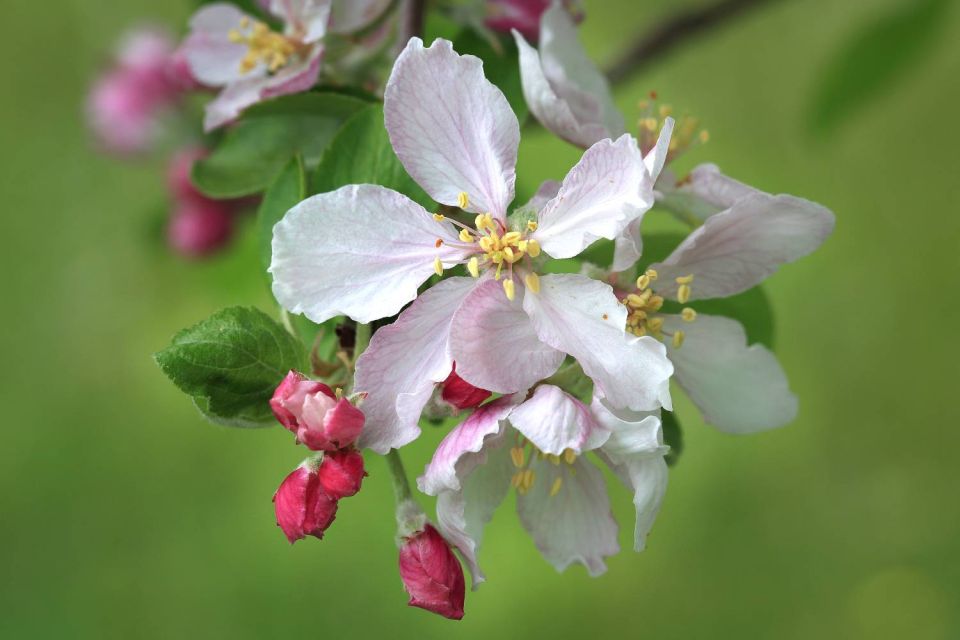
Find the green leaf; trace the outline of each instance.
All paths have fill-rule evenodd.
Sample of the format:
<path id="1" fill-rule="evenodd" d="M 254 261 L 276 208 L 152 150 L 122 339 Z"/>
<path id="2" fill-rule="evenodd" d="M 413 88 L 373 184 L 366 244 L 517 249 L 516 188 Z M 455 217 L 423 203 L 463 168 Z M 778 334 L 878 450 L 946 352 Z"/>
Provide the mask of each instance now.
<path id="1" fill-rule="evenodd" d="M 329 92 L 325 93 L 307 93 L 285 96 L 254 106 L 247 110 L 237 125 L 226 133 L 208 157 L 196 163 L 192 173 L 192 181 L 204 193 L 215 198 L 233 198 L 261 192 L 273 182 L 278 174 L 294 156 L 300 155 L 307 167 L 315 166 L 325 148 L 341 125 L 352 115 L 370 104 L 357 98 Z"/>
<path id="2" fill-rule="evenodd" d="M 378 184 L 402 193 L 430 210 L 436 205 L 407 173 L 393 151 L 384 123 L 382 105 L 370 105 L 349 119 L 339 131 L 326 150 L 315 172 L 311 191 L 315 193 L 327 192 L 349 184 Z"/>
<path id="3" fill-rule="evenodd" d="M 306 176 L 302 158 L 298 155 L 294 157 L 280 173 L 265 193 L 258 211 L 257 224 L 261 261 L 265 274 L 271 263 L 272 251 L 272 233 L 274 225 L 294 206 L 306 197 Z"/>
<path id="4" fill-rule="evenodd" d="M 661 411 L 662 430 L 664 441 L 671 449 L 664 458 L 668 466 L 674 466 L 677 462 L 684 449 L 684 444 L 682 430 L 680 425 L 674 413 L 669 411 Z"/>
<path id="5" fill-rule="evenodd" d="M 948 0 L 906 0 L 893 12 L 874 21 L 852 38 L 834 57 L 825 70 L 809 113 L 809 126 L 815 133 L 824 134 L 832 130 L 847 117 L 867 104 L 897 81 L 901 79 L 929 53 L 940 36 L 946 23 L 945 15 L 950 4 Z"/>
<path id="6" fill-rule="evenodd" d="M 494 48 L 490 40 L 470 28 L 463 28 L 453 41 L 455 50 L 462 55 L 469 54 L 482 59 L 485 77 L 503 92 L 521 125 L 525 122 L 528 116 L 528 108 L 522 90 L 518 50 L 513 38 L 497 38 L 498 48 Z"/>
<path id="7" fill-rule="evenodd" d="M 180 332 L 174 337 L 170 346 L 155 354 L 155 359 L 163 372 L 183 391 L 191 396 L 203 415 L 213 422 L 229 426 L 248 427 L 271 426 L 274 422 L 268 400 L 289 369 L 305 369 L 305 352 L 299 341 L 268 315 L 256 309 L 247 307 L 230 307 L 193 326 Z"/>

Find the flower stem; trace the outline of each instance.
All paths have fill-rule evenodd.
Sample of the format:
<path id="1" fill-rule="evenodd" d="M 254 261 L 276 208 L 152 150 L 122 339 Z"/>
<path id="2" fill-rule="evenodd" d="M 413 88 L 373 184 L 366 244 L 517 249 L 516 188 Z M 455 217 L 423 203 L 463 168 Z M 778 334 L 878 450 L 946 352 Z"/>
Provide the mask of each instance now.
<path id="1" fill-rule="evenodd" d="M 391 449 L 385 457 L 391 474 L 395 497 L 396 502 L 398 506 L 407 501 L 412 501 L 412 494 L 403 463 L 396 449 Z"/>

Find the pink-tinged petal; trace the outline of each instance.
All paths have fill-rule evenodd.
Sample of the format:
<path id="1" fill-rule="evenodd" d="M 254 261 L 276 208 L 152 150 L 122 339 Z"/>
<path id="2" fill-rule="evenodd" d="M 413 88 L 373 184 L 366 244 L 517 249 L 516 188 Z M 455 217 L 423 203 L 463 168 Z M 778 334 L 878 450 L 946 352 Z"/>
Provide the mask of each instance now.
<path id="1" fill-rule="evenodd" d="M 539 293 L 525 295 L 524 306 L 541 340 L 577 359 L 586 374 L 593 380 L 597 390 L 616 407 L 625 407 L 636 410 L 652 410 L 662 406 L 670 408 L 669 381 L 674 368 L 667 358 L 665 347 L 658 341 L 648 336 L 641 338 L 628 337 L 624 329 L 626 325 L 626 309 L 616 298 L 611 287 L 604 283 L 574 274 L 541 276 Z"/>
<path id="2" fill-rule="evenodd" d="M 455 277 L 444 280 L 423 293 L 399 317 L 395 322 L 376 331 L 367 349 L 358 360 L 355 379 L 355 391 L 369 393 L 360 407 L 366 417 L 366 425 L 357 445 L 385 454 L 391 448 L 398 448 L 419 436 L 418 419 L 436 384 L 446 379 L 452 369 L 452 361 L 448 352 L 448 336 L 453 315 L 466 295 L 476 285 L 470 277 Z"/>
<path id="3" fill-rule="evenodd" d="M 539 226 L 534 235 L 545 252 L 555 258 L 568 258 L 577 255 L 598 238 L 614 239 L 629 223 L 643 215 L 654 203 L 652 185 L 646 186 L 647 171 L 635 139 L 627 134 L 614 141 L 602 140 L 588 149 L 579 162 L 565 177 L 557 196 L 545 205 L 539 215 Z"/>
<path id="4" fill-rule="evenodd" d="M 612 435 L 598 453 L 624 484 L 632 490 L 635 509 L 634 550 L 640 552 L 646 547 L 646 540 L 658 512 L 667 487 L 668 471 L 664 456 L 670 450 L 663 442 L 660 417 L 654 413 L 614 410 L 602 399 L 595 396 L 591 407 L 598 421 L 611 430 Z"/>
<path id="5" fill-rule="evenodd" d="M 609 435 L 609 431 L 605 429 L 597 422 L 592 413 L 585 405 L 556 386 L 545 384 L 537 387 L 534 395 L 514 409 L 510 416 L 510 423 L 543 453 L 560 455 L 570 448 L 578 454 L 585 450 L 589 440 L 594 446 L 599 446 Z"/>
<path id="6" fill-rule="evenodd" d="M 743 326 L 731 319 L 717 316 L 698 315 L 694 322 L 683 322 L 678 316 L 667 316 L 664 325 L 666 331 L 683 330 L 686 336 L 683 344 L 678 350 L 668 346 L 668 353 L 676 369 L 676 380 L 702 412 L 704 420 L 723 431 L 736 434 L 749 433 L 775 428 L 789 423 L 796 417 L 798 406 L 797 397 L 790 391 L 786 375 L 773 354 L 761 344 L 748 345 Z"/>
<path id="7" fill-rule="evenodd" d="M 470 569 L 474 589 L 485 580 L 477 559 L 484 527 L 490 520 L 495 510 L 507 495 L 511 485 L 511 478 L 516 471 L 509 453 L 516 432 L 504 429 L 498 434 L 488 436 L 479 452 L 465 454 L 457 464 L 457 473 L 462 487 L 458 491 L 442 490 L 437 499 L 437 512 L 438 526 L 448 540 L 457 547 Z"/>
<path id="8" fill-rule="evenodd" d="M 311 51 L 310 56 L 306 59 L 283 68 L 271 76 L 265 84 L 260 97 L 263 99 L 307 91 L 315 85 L 319 76 L 324 50 L 321 45 L 316 45 Z"/>
<path id="9" fill-rule="evenodd" d="M 343 34 L 354 32 L 368 25 L 381 16 L 391 3 L 391 0 L 333 0 L 329 29 L 333 33 Z"/>
<path id="10" fill-rule="evenodd" d="M 252 19 L 233 5 L 225 3 L 213 3 L 205 6 L 196 12 L 191 19 L 189 25 L 191 32 L 180 49 L 186 58 L 193 76 L 201 83 L 208 86 L 223 86 L 242 78 L 240 65 L 249 48 L 244 44 L 232 42 L 229 35 L 231 31 L 239 29 L 244 18 Z M 247 75 L 256 74 L 257 70 L 251 70 Z"/>
<path id="11" fill-rule="evenodd" d="M 561 186 L 560 182 L 553 180 L 546 180 L 540 186 L 536 192 L 527 203 L 517 209 L 517 211 L 527 211 L 536 214 L 550 201 L 556 197 L 559 192 Z"/>
<path id="12" fill-rule="evenodd" d="M 520 287 L 513 302 L 507 298 L 500 282 L 489 278 L 482 281 L 466 298 L 454 317 L 453 324 L 456 328 L 450 338 L 450 353 L 457 366 L 457 374 L 474 386 L 500 393 L 512 393 L 527 389 L 540 380 L 551 375 L 558 369 L 564 358 L 564 354 L 544 343 L 537 336 L 523 307 L 523 297 L 530 294 Z"/>
<path id="13" fill-rule="evenodd" d="M 555 465 L 547 459 L 534 456 L 529 467 L 534 473 L 534 483 L 526 494 L 518 496 L 517 505 L 522 524 L 531 535 L 539 551 L 559 572 L 576 562 L 584 564 L 591 576 L 601 575 L 606 569 L 604 558 L 618 553 L 617 526 L 612 514 L 603 474 L 592 464 L 580 456 L 572 465 L 563 464 Z M 558 478 L 560 482 L 559 490 L 554 490 Z"/>
<path id="14" fill-rule="evenodd" d="M 385 122 L 394 150 L 408 172 L 433 199 L 443 204 L 457 207 L 460 194 L 465 191 L 469 198 L 468 211 L 490 213 L 502 221 L 514 195 L 515 167 L 519 142 L 519 124 L 504 95 L 484 77 L 481 60 L 473 56 L 458 56 L 448 40 L 438 39 L 427 49 L 419 38 L 412 38 L 396 61 L 385 91 Z"/>
<path id="15" fill-rule="evenodd" d="M 661 193 L 658 197 L 658 204 L 687 220 L 702 222 L 711 216 L 730 207 L 739 200 L 760 191 L 723 174 L 715 164 L 699 164 L 680 182 L 671 174 L 664 174 L 656 186 Z"/>
<path id="16" fill-rule="evenodd" d="M 677 296 L 676 277 L 694 275 L 690 300 L 730 296 L 749 289 L 774 273 L 781 264 L 792 262 L 812 252 L 820 246 L 834 229 L 834 215 L 821 205 L 788 195 L 773 196 L 758 192 L 741 199 L 728 209 L 707 219 L 705 223 L 690 234 L 667 259 L 651 266 L 660 274 L 654 285 L 656 292 L 671 298 Z"/>
<path id="17" fill-rule="evenodd" d="M 457 463 L 467 454 L 480 452 L 484 445 L 484 441 L 490 436 L 501 433 L 502 429 L 501 421 L 509 415 L 516 405 L 512 396 L 505 396 L 476 409 L 467 419 L 446 435 L 437 448 L 430 462 L 425 468 L 424 474 L 417 479 L 418 487 L 425 494 L 435 496 L 444 490 L 457 491 L 461 489 L 461 479 L 458 475 Z M 469 465 L 469 470 L 461 467 L 460 471 L 471 471 L 474 465 Z"/>
<path id="18" fill-rule="evenodd" d="M 417 295 L 417 288 L 434 273 L 434 261 L 438 256 L 448 265 L 459 261 L 459 250 L 435 245 L 438 238 L 448 242 L 459 242 L 451 225 L 437 221 L 419 205 L 397 192 L 377 185 L 350 185 L 331 192 L 312 196 L 291 209 L 274 228 L 270 271 L 273 275 L 273 292 L 280 304 L 293 313 L 303 313 L 317 324 L 337 315 L 346 315 L 363 324 L 394 315 Z"/>
<path id="19" fill-rule="evenodd" d="M 326 34 L 331 12 L 331 0 L 272 0 L 270 4 L 270 12 L 282 20 L 286 25 L 285 34 L 296 38 L 305 43 L 313 43 L 319 41 Z"/>
<path id="20" fill-rule="evenodd" d="M 261 101 L 263 93 L 269 82 L 269 77 L 254 74 L 231 83 L 220 92 L 215 99 L 205 105 L 204 122 L 204 131 L 208 132 L 232 122 L 241 114 L 244 109 Z"/>
<path id="21" fill-rule="evenodd" d="M 667 117 L 664 121 L 656 144 L 644 158 L 644 162 L 648 173 L 649 185 L 652 186 L 658 179 L 668 158 L 670 141 L 675 124 L 674 118 Z"/>

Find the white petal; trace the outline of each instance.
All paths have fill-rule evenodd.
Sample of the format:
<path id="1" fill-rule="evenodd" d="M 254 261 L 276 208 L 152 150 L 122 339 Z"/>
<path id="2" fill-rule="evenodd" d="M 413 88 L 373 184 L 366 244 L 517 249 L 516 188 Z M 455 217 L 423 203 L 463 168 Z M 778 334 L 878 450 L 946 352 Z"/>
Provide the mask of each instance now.
<path id="1" fill-rule="evenodd" d="M 536 214 L 551 200 L 556 197 L 559 192 L 561 186 L 560 182 L 553 180 L 545 180 L 528 202 L 515 210 L 518 211 L 527 211 Z"/>
<path id="2" fill-rule="evenodd" d="M 484 77 L 481 59 L 456 54 L 448 40 L 438 39 L 427 49 L 419 38 L 412 38 L 397 60 L 385 91 L 385 122 L 394 150 L 408 172 L 435 201 L 456 207 L 460 192 L 468 193 L 469 200 L 468 211 L 490 213 L 502 221 L 514 195 L 515 167 L 519 142 L 519 124 L 504 95 Z"/>
<path id="3" fill-rule="evenodd" d="M 313 43 L 322 39 L 326 33 L 331 11 L 331 0 L 272 0 L 270 9 L 271 13 L 280 18 L 286 25 L 285 34 L 297 37 L 304 43 Z"/>
<path id="4" fill-rule="evenodd" d="M 626 309 L 616 298 L 611 287 L 607 284 L 574 274 L 555 275 L 540 277 L 540 293 L 525 295 L 524 306 L 541 340 L 577 359 L 586 374 L 592 378 L 598 390 L 616 408 L 626 407 L 636 410 L 651 410 L 662 406 L 670 408 L 669 381 L 673 368 L 666 356 L 665 347 L 658 341 L 648 336 L 641 338 L 628 338 L 624 328 L 626 324 Z"/>
<path id="5" fill-rule="evenodd" d="M 420 433 L 418 422 L 423 407 L 429 399 L 436 384 L 446 379 L 452 369 L 447 343 L 451 320 L 460 303 L 475 284 L 470 278 L 454 277 L 442 281 L 424 292 L 395 322 L 376 331 L 368 347 L 357 361 L 355 391 L 369 393 L 360 407 L 367 418 L 359 446 L 370 448 L 381 454 L 410 442 Z"/>
<path id="6" fill-rule="evenodd" d="M 703 225 L 692 232 L 664 262 L 651 265 L 660 274 L 653 287 L 661 295 L 675 297 L 677 293 L 676 277 L 694 274 L 690 300 L 729 296 L 747 290 L 775 272 L 779 265 L 797 260 L 818 248 L 833 230 L 834 216 L 829 210 L 813 202 L 787 195 L 773 196 L 757 192 L 738 201 L 725 211 L 709 217 Z"/>
<path id="7" fill-rule="evenodd" d="M 346 315 L 361 323 L 391 316 L 416 297 L 418 287 L 434 273 L 434 259 L 439 256 L 445 264 L 458 263 L 463 254 L 445 244 L 438 249 L 435 245 L 437 238 L 454 243 L 459 241 L 450 224 L 438 222 L 420 206 L 397 192 L 377 185 L 350 185 L 331 192 L 312 196 L 291 209 L 274 228 L 272 250 L 273 293 L 282 306 L 293 313 L 302 313 L 317 324 L 337 315 Z"/>
<path id="8" fill-rule="evenodd" d="M 248 16 L 231 4 L 223 3 L 213 3 L 205 6 L 197 11 L 190 19 L 190 32 L 181 49 L 186 58 L 192 74 L 202 84 L 210 86 L 221 86 L 241 79 L 240 64 L 248 49 L 246 45 L 229 41 L 229 31 L 240 28 L 241 21 Z M 256 70 L 251 70 L 247 75 L 256 75 Z"/>
<path id="9" fill-rule="evenodd" d="M 663 193 L 658 199 L 658 204 L 688 220 L 693 220 L 699 223 L 711 216 L 730 207 L 737 201 L 751 194 L 760 191 L 723 174 L 715 164 L 706 163 L 697 166 L 678 185 L 675 176 L 663 176 L 657 186 Z"/>
<path id="10" fill-rule="evenodd" d="M 700 314 L 693 322 L 687 323 L 674 316 L 668 316 L 664 325 L 666 331 L 683 330 L 686 336 L 680 349 L 667 348 L 676 369 L 676 380 L 702 412 L 705 421 L 728 433 L 749 433 L 782 426 L 792 421 L 797 414 L 797 399 L 790 391 L 785 374 L 773 354 L 760 344 L 747 347 L 745 331 L 739 323 L 731 319 Z"/>
<path id="11" fill-rule="evenodd" d="M 539 216 L 539 226 L 534 235 L 545 252 L 556 259 L 573 257 L 599 238 L 614 239 L 629 223 L 638 218 L 654 204 L 652 185 L 646 185 L 647 170 L 635 139 L 627 134 L 614 141 L 602 140 L 588 149 L 579 162 L 566 176 L 557 196 L 545 205 Z"/>
<path id="12" fill-rule="evenodd" d="M 511 396 L 505 396 L 478 408 L 463 422 L 447 434 L 438 446 L 430 462 L 426 467 L 424 473 L 417 481 L 420 491 L 435 496 L 446 490 L 457 491 L 461 489 L 461 478 L 464 472 L 469 472 L 473 468 L 458 467 L 458 462 L 467 454 L 480 452 L 486 438 L 501 432 L 500 421 L 506 418 L 516 405 Z"/>
<path id="13" fill-rule="evenodd" d="M 450 351 L 460 377 L 477 387 L 500 393 L 512 393 L 528 389 L 540 380 L 553 374 L 564 360 L 564 354 L 541 341 L 534 330 L 521 304 L 525 293 L 523 287 L 518 287 L 514 301 L 507 300 L 501 282 L 485 278 L 466 298 L 454 318 L 453 324 L 457 329 L 450 337 Z"/>
<path id="14" fill-rule="evenodd" d="M 354 32 L 368 25 L 381 16 L 390 4 L 392 0 L 333 0 L 330 27 L 331 32 L 341 34 Z"/>
<path id="15" fill-rule="evenodd" d="M 269 81 L 268 77 L 261 75 L 252 75 L 252 76 L 235 81 L 224 87 L 214 100 L 210 101 L 205 107 L 204 120 L 204 131 L 209 132 L 236 119 L 244 109 L 257 103 L 262 99 L 263 92 Z"/>
<path id="16" fill-rule="evenodd" d="M 663 442 L 661 421 L 658 412 L 640 412 L 627 409 L 613 409 L 603 397 L 595 395 L 590 407 L 599 425 L 611 433 L 608 439 L 603 445 L 603 450 L 613 461 L 619 463 L 638 455 L 665 455 L 669 449 Z"/>
<path id="17" fill-rule="evenodd" d="M 617 524 L 613 518 L 603 476 L 593 464 L 579 456 L 572 466 L 565 464 L 555 465 L 546 459 L 534 456 L 529 466 L 534 471 L 534 483 L 527 494 L 518 496 L 518 511 L 523 525 L 533 538 L 538 550 L 559 572 L 576 562 L 583 564 L 592 577 L 601 574 L 607 569 L 603 558 L 616 554 L 619 550 L 617 539 Z M 549 495 L 558 477 L 562 484 L 554 496 Z"/>
<path id="18" fill-rule="evenodd" d="M 664 121 L 663 125 L 659 134 L 657 143 L 644 158 L 644 163 L 647 169 L 649 182 L 651 188 L 660 175 L 666 162 L 669 152 L 669 145 L 675 123 L 673 117 L 667 117 Z"/>
<path id="19" fill-rule="evenodd" d="M 585 450 L 588 440 L 594 441 L 594 446 L 598 446 L 609 436 L 609 432 L 600 426 L 590 410 L 581 402 L 554 385 L 544 384 L 538 386 L 533 396 L 514 409 L 510 416 L 510 423 L 543 453 L 560 455 L 567 449 L 572 449 L 578 454 Z M 590 437 L 601 433 L 604 437 L 599 439 Z"/>
<path id="20" fill-rule="evenodd" d="M 515 471 L 509 453 L 512 431 L 504 430 L 500 434 L 487 437 L 480 452 L 466 454 L 456 466 L 462 485 L 459 491 L 444 491 L 439 494 L 436 507 L 439 530 L 449 542 L 457 547 L 470 568 L 474 589 L 486 579 L 478 565 L 477 556 L 482 538 L 483 528 L 491 518 L 495 509 L 503 500 L 509 490 L 512 476 Z"/>

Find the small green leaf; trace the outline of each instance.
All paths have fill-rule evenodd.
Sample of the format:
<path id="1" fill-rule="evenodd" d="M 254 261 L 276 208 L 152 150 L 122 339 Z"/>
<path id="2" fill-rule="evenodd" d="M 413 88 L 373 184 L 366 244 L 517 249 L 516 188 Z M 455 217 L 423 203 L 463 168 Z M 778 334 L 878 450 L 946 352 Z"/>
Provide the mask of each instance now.
<path id="1" fill-rule="evenodd" d="M 668 466 L 674 466 L 677 462 L 684 449 L 684 444 L 682 430 L 680 425 L 674 413 L 669 411 L 661 411 L 662 430 L 664 441 L 671 449 L 664 458 Z"/>
<path id="2" fill-rule="evenodd" d="M 258 211 L 257 223 L 261 261 L 265 274 L 270 265 L 272 254 L 272 237 L 274 225 L 293 207 L 306 197 L 306 177 L 302 158 L 298 155 L 294 157 L 280 173 L 265 193 Z"/>
<path id="3" fill-rule="evenodd" d="M 923 59 L 943 33 L 946 22 L 944 18 L 950 4 L 949 0 L 906 0 L 893 12 L 872 22 L 854 36 L 834 57 L 827 67 L 820 81 L 820 85 L 810 110 L 809 124 L 814 133 L 826 134 L 849 115 L 867 104 L 891 85 L 902 78 Z"/>
<path id="4" fill-rule="evenodd" d="M 307 167 L 315 167 L 323 151 L 341 125 L 352 115 L 369 104 L 357 98 L 329 92 L 325 93 L 307 93 L 285 96 L 254 106 L 247 110 L 237 125 L 226 133 L 210 155 L 195 164 L 191 179 L 201 191 L 214 198 L 227 198 L 245 196 L 263 191 L 274 181 L 277 175 L 295 155 L 301 155 Z"/>
<path id="5" fill-rule="evenodd" d="M 273 391 L 290 369 L 305 369 L 305 352 L 298 339 L 288 333 L 279 323 L 257 309 L 244 307 L 230 307 L 193 326 L 180 332 L 174 337 L 170 346 L 154 355 L 162 371 L 183 391 L 191 396 L 203 415 L 213 422 L 229 426 L 252 427 L 270 426 L 274 422 L 269 404 Z"/>
<path id="6" fill-rule="evenodd" d="M 385 186 L 401 193 L 429 209 L 436 205 L 407 173 L 393 151 L 384 123 L 382 105 L 370 105 L 349 119 L 338 132 L 326 150 L 315 172 L 311 192 L 316 193 L 328 192 L 349 184 L 375 184 Z"/>
<path id="7" fill-rule="evenodd" d="M 500 50 L 495 49 L 490 40 L 477 33 L 475 29 L 463 28 L 453 41 L 455 50 L 462 55 L 473 55 L 482 59 L 485 77 L 503 92 L 521 125 L 525 122 L 528 116 L 528 108 L 522 90 L 518 49 L 512 37 L 496 39 Z"/>

